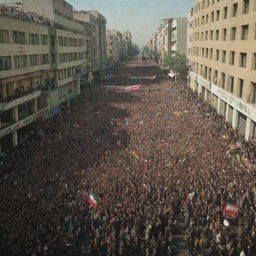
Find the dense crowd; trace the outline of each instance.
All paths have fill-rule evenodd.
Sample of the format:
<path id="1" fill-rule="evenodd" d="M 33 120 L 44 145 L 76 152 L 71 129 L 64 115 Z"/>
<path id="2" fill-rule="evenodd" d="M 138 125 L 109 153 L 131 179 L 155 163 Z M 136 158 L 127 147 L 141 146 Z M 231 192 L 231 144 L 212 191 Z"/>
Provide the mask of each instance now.
<path id="1" fill-rule="evenodd" d="M 34 12 L 25 11 L 21 9 L 15 7 L 4 5 L 6 4 L 0 4 L 0 16 L 7 16 L 13 18 L 19 19 L 27 21 L 35 22 L 44 25 L 51 25 L 51 21 L 46 17 L 43 15 L 38 14 Z"/>
<path id="2" fill-rule="evenodd" d="M 184 216 L 187 232 L 186 239 L 190 255 L 236 255 L 247 256 L 256 254 L 256 205 L 255 162 L 255 144 L 246 142 L 211 108 L 197 99 L 196 95 L 183 85 L 161 79 L 157 84 L 152 80 L 142 83 L 141 90 L 131 93 L 119 93 L 107 92 L 100 88 L 93 88 L 85 99 L 84 96 L 70 108 L 66 108 L 52 120 L 37 125 L 34 131 L 30 131 L 30 136 L 24 136 L 20 145 L 14 152 L 17 168 L 1 179 L 0 190 L 0 248 L 2 255 L 36 255 L 104 255 L 108 256 L 135 255 L 159 256 L 163 255 L 175 255 L 174 235 L 177 228 L 176 218 Z M 115 78 L 127 84 L 128 76 L 162 76 L 157 67 L 140 67 L 141 63 L 133 62 L 117 72 L 127 75 Z M 229 202 L 240 208 L 236 214 L 227 214 L 222 210 Z M 97 207 L 92 209 L 86 199 L 92 191 L 96 195 Z"/>

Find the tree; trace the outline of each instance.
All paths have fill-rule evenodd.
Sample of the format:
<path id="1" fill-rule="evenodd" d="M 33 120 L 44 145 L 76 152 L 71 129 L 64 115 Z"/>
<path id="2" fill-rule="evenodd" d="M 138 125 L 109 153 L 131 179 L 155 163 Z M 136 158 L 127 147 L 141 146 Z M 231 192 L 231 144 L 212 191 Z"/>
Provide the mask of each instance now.
<path id="1" fill-rule="evenodd" d="M 144 53 L 147 55 L 149 55 L 149 48 L 146 44 L 143 48 Z"/>
<path id="2" fill-rule="evenodd" d="M 137 56 L 140 52 L 138 45 L 134 44 L 133 43 L 129 50 L 128 55 L 132 57 Z"/>
<path id="3" fill-rule="evenodd" d="M 182 77 L 180 78 L 186 78 L 186 77 L 188 70 L 187 61 L 186 56 L 176 53 L 175 54 L 171 53 L 170 53 L 165 57 L 164 62 L 164 66 L 168 67 L 172 70 L 177 73 Z"/>

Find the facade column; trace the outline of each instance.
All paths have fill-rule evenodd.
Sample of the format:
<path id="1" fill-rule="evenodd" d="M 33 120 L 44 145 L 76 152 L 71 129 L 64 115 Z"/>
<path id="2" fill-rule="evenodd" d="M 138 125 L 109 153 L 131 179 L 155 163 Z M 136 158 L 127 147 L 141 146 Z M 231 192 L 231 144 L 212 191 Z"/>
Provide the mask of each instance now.
<path id="1" fill-rule="evenodd" d="M 198 82 L 198 96 L 199 98 L 202 92 L 202 84 L 201 86 Z"/>
<path id="2" fill-rule="evenodd" d="M 207 93 L 208 93 L 206 88 L 205 87 L 204 100 L 206 103 L 207 101 Z"/>
<path id="3" fill-rule="evenodd" d="M 232 124 L 233 129 L 237 129 L 238 125 L 238 112 L 234 107 L 233 109 Z"/>
<path id="4" fill-rule="evenodd" d="M 12 110 L 12 118 L 14 122 L 18 122 L 19 121 L 18 108 L 19 107 L 14 107 Z"/>
<path id="5" fill-rule="evenodd" d="M 12 134 L 12 144 L 13 146 L 17 146 L 18 144 L 18 136 L 17 131 L 14 131 Z"/>
<path id="6" fill-rule="evenodd" d="M 38 109 L 37 99 L 34 99 L 32 107 L 32 113 L 37 113 Z"/>
<path id="7" fill-rule="evenodd" d="M 253 136 L 254 123 L 248 116 L 246 122 L 245 138 L 247 140 L 251 140 Z"/>
<path id="8" fill-rule="evenodd" d="M 81 85 L 80 78 L 78 75 L 76 82 L 75 81 L 76 85 L 76 94 L 77 96 L 81 94 Z"/>
<path id="9" fill-rule="evenodd" d="M 217 97 L 217 112 L 220 116 L 221 112 L 221 101 L 219 97 Z"/>
<path id="10" fill-rule="evenodd" d="M 6 98 L 7 96 L 7 86 L 4 82 L 4 84 L 2 84 L 2 93 L 3 95 L 2 94 L 3 98 Z"/>
<path id="11" fill-rule="evenodd" d="M 226 110 L 225 117 L 225 121 L 228 122 L 229 120 L 230 108 L 228 104 L 226 104 Z"/>

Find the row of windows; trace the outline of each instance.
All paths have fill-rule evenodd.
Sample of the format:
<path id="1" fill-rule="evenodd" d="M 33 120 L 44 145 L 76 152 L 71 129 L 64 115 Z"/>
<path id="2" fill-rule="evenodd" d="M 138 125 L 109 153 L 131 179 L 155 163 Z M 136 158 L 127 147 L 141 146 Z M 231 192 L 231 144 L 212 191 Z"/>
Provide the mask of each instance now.
<path id="1" fill-rule="evenodd" d="M 214 59 L 223 63 L 227 63 L 231 65 L 236 65 L 235 61 L 236 59 L 236 54 L 239 54 L 234 51 L 229 51 L 229 61 L 227 61 L 227 52 L 226 50 L 222 50 L 216 49 L 214 53 L 214 51 L 213 48 L 204 48 L 194 47 L 192 50 L 192 55 L 196 56 L 200 56 L 205 58 Z M 246 68 L 247 66 L 248 58 L 248 54 L 245 52 L 240 52 L 239 55 L 239 67 Z M 256 70 L 256 53 L 253 53 L 251 59 L 252 57 L 252 70 Z M 214 54 L 215 52 L 215 56 Z"/>
<path id="2" fill-rule="evenodd" d="M 193 10 L 195 13 L 200 11 L 201 10 L 205 9 L 214 4 L 220 2 L 220 0 L 202 0 L 202 1 L 194 6 Z M 249 3 L 254 1 L 254 5 L 256 9 L 256 1 L 254 0 L 242 0 L 242 14 L 245 14 L 249 12 L 250 5 L 251 4 Z M 236 10 L 238 7 L 238 3 L 235 3 L 236 7 Z M 234 10 L 234 7 L 233 8 Z"/>
<path id="3" fill-rule="evenodd" d="M 15 69 L 25 68 L 29 66 L 32 66 L 49 64 L 49 55 L 47 54 L 42 54 L 38 55 L 18 55 L 13 57 L 13 62 L 11 56 L 0 56 L 0 71 L 6 71 L 10 70 L 14 68 Z"/>
<path id="4" fill-rule="evenodd" d="M 244 40 L 256 40 L 256 24 L 252 25 L 254 26 L 250 26 L 247 24 L 243 25 L 242 24 L 240 31 L 240 37 L 237 37 L 237 27 L 231 27 L 229 33 L 227 28 L 224 28 L 220 30 L 218 29 L 214 31 L 214 30 L 205 31 L 201 32 L 195 32 L 194 35 L 194 41 L 199 41 L 216 40 L 220 40 L 224 41 L 228 40 L 228 33 L 229 35 L 229 40 L 232 41 L 239 40 L 237 39 Z M 253 30 L 252 33 L 249 33 L 251 28 Z M 252 35 L 252 38 L 248 38 L 250 34 Z"/>
<path id="5" fill-rule="evenodd" d="M 197 73 L 204 77 L 206 79 L 210 81 L 224 89 L 232 93 L 235 93 L 235 95 L 241 98 L 244 96 L 244 79 L 238 77 L 238 78 L 217 70 L 213 70 L 213 69 L 203 65 L 201 65 L 197 63 L 192 63 L 192 70 Z M 254 82 L 250 82 L 250 87 L 251 85 L 250 92 L 250 98 L 246 100 L 250 103 L 256 103 L 256 83 Z"/>
<path id="6" fill-rule="evenodd" d="M 228 17 L 232 18 L 233 17 L 237 17 L 239 13 L 244 14 L 248 14 L 250 10 L 249 5 L 250 7 L 250 3 L 249 0 L 245 1 L 243 1 L 243 5 L 241 6 L 241 10 L 239 11 L 240 6 L 239 6 L 237 2 L 232 5 L 230 9 L 227 6 L 222 9 L 222 15 L 220 9 L 215 11 L 212 11 L 211 13 L 201 17 L 201 20 L 200 18 L 195 19 L 194 22 L 195 26 L 200 26 L 200 24 L 202 25 L 207 24 L 210 22 L 216 22 L 220 20 L 221 18 L 223 19 L 227 19 Z M 255 2 L 255 9 L 256 7 L 256 0 Z"/>
<path id="7" fill-rule="evenodd" d="M 44 34 L 30 33 L 28 33 L 17 31 L 0 30 L 0 43 L 10 43 L 11 41 L 10 39 L 12 38 L 12 42 L 15 44 L 22 44 L 43 45 L 47 45 L 48 43 L 48 35 Z"/>
<path id="8" fill-rule="evenodd" d="M 87 58 L 87 52 L 82 52 L 78 53 L 60 53 L 59 56 L 59 62 L 62 63 L 70 62 L 75 61 L 81 60 Z"/>
<path id="9" fill-rule="evenodd" d="M 80 46 L 78 47 L 85 45 L 85 40 L 81 39 L 71 38 L 59 36 L 58 38 L 59 42 L 59 46 L 68 47 L 75 47 Z"/>

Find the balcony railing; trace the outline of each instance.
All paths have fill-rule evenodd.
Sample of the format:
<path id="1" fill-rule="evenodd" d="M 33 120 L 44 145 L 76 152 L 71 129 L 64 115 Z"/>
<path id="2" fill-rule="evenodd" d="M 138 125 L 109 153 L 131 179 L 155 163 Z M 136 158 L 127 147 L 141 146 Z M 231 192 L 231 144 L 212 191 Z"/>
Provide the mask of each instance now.
<path id="1" fill-rule="evenodd" d="M 13 132 L 14 131 L 19 129 L 31 123 L 36 120 L 36 119 L 41 117 L 47 114 L 48 109 L 46 108 L 45 108 L 23 119 L 18 122 L 14 123 L 10 123 L 8 127 L 3 127 L 0 131 L 0 138 L 1 138 Z"/>
<path id="2" fill-rule="evenodd" d="M 3 99 L 0 99 L 0 110 L 3 111 L 10 109 L 16 106 L 24 103 L 31 100 L 36 98 L 40 96 L 41 92 L 41 89 L 34 89 L 27 91 L 21 94 L 14 95 L 14 96 Z"/>

